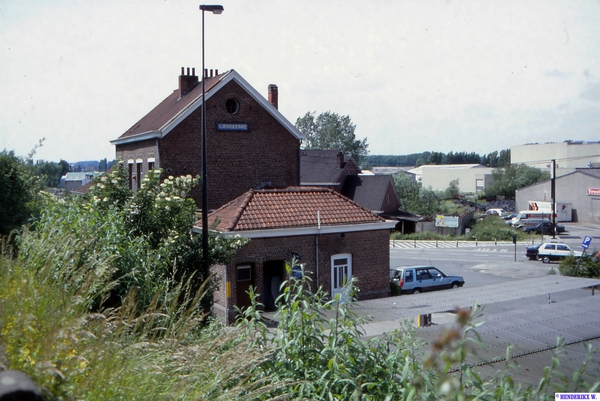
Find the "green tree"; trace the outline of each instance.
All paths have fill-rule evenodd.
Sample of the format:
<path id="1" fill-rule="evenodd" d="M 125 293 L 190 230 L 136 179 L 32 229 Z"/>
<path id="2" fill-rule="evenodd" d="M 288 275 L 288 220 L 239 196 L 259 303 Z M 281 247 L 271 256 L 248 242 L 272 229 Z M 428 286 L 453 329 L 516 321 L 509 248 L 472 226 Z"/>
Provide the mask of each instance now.
<path id="1" fill-rule="evenodd" d="M 363 138 L 362 140 L 356 139 L 355 132 L 356 125 L 353 124 L 349 116 L 341 116 L 336 113 L 328 111 L 316 116 L 316 112 L 308 112 L 302 117 L 298 118 L 295 125 L 297 129 L 305 135 L 302 146 L 306 149 L 337 149 L 346 154 L 351 154 L 355 161 L 360 165 L 362 158 L 368 154 L 368 148 L 367 139 Z"/>
<path id="2" fill-rule="evenodd" d="M 443 164 L 444 154 L 440 152 L 431 152 L 428 156 L 425 162 L 425 164 L 430 165 L 439 165 Z"/>
<path id="3" fill-rule="evenodd" d="M 177 285 L 186 284 L 191 285 L 194 291 L 204 284 L 206 279 L 198 271 L 202 257 L 201 239 L 192 233 L 196 209 L 193 200 L 187 196 L 198 180 L 188 175 L 184 177 L 168 177 L 161 181 L 161 170 L 150 171 L 142 181 L 140 188 L 134 195 L 128 187 L 127 173 L 120 163 L 110 173 L 105 174 L 94 182 L 85 198 L 74 197 L 62 202 L 55 202 L 46 209 L 34 227 L 40 233 L 56 233 L 57 238 L 73 231 L 90 240 L 85 241 L 85 249 L 77 251 L 83 255 L 77 258 L 77 263 L 83 263 L 91 256 L 108 254 L 112 262 L 111 280 L 116 282 L 107 296 L 107 305 L 120 306 L 132 290 L 136 289 L 136 301 L 140 309 L 149 306 L 157 294 L 166 294 Z M 226 264 L 239 247 L 247 242 L 239 238 L 226 239 L 211 232 L 209 239 L 210 258 L 216 264 Z M 208 282 L 202 304 L 208 311 L 212 302 L 212 282 Z"/>
<path id="4" fill-rule="evenodd" d="M 505 149 L 500 152 L 498 158 L 498 167 L 500 167 L 507 166 L 511 164 L 511 156 L 510 149 Z"/>
<path id="5" fill-rule="evenodd" d="M 98 166 L 98 171 L 103 172 L 105 172 L 106 171 L 108 167 L 107 166 L 107 159 L 105 158 L 101 160 L 100 159 Z"/>
<path id="6" fill-rule="evenodd" d="M 61 166 L 54 162 L 49 162 L 42 160 L 37 160 L 34 166 L 34 173 L 41 178 L 44 183 L 45 187 L 58 187 L 60 183 L 61 173 Z"/>
<path id="7" fill-rule="evenodd" d="M 457 179 L 450 181 L 448 188 L 445 189 L 444 194 L 444 199 L 454 199 L 458 196 L 460 192 L 459 185 L 459 181 L 460 180 Z"/>
<path id="8" fill-rule="evenodd" d="M 416 205 L 415 211 L 414 213 L 426 216 L 433 216 L 438 213 L 442 211 L 441 199 L 437 192 L 430 187 L 426 188 L 421 188 L 419 192 L 419 196 Z"/>
<path id="9" fill-rule="evenodd" d="M 8 235 L 14 230 L 19 228 L 39 212 L 40 208 L 40 200 L 38 195 L 44 183 L 35 174 L 33 166 L 26 160 L 15 156 L 13 151 L 8 152 L 5 150 L 0 153 L 0 235 Z"/>
<path id="10" fill-rule="evenodd" d="M 419 193 L 421 186 L 410 174 L 400 172 L 393 176 L 395 186 L 400 198 L 401 204 L 404 211 L 411 212 L 415 209 L 415 205 L 418 200 Z"/>
<path id="11" fill-rule="evenodd" d="M 62 159 L 58 163 L 61 169 L 61 177 L 65 175 L 69 172 L 70 166 L 68 162 Z"/>
<path id="12" fill-rule="evenodd" d="M 400 198 L 403 210 L 412 213 L 428 216 L 432 216 L 440 212 L 441 206 L 441 198 L 435 191 L 430 188 L 422 188 L 422 185 L 416 181 L 408 174 L 401 173 L 394 175 L 394 182 Z"/>
<path id="13" fill-rule="evenodd" d="M 485 189 L 485 196 L 496 196 L 500 195 L 513 199 L 515 198 L 516 190 L 536 183 L 550 179 L 550 173 L 546 172 L 534 167 L 530 167 L 523 164 L 518 165 L 510 164 L 504 167 L 498 167 L 492 171 L 493 182 Z"/>

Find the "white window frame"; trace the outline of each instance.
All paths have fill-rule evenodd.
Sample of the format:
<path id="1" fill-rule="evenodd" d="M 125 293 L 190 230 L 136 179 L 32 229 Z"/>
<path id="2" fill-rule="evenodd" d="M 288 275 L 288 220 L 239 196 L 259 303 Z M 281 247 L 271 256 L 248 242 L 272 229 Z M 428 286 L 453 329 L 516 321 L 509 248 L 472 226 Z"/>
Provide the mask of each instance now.
<path id="1" fill-rule="evenodd" d="M 352 254 L 348 253 L 341 254 L 336 254 L 331 256 L 331 298 L 333 299 L 337 294 L 341 294 L 340 298 L 342 302 L 349 301 L 349 294 L 347 294 L 345 290 L 352 277 Z M 345 260 L 345 263 L 341 262 Z"/>

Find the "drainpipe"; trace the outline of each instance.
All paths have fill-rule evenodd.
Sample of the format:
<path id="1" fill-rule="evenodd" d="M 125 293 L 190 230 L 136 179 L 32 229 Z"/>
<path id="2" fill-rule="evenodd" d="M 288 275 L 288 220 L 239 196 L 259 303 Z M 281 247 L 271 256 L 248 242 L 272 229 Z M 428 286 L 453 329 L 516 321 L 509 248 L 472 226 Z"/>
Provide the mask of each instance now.
<path id="1" fill-rule="evenodd" d="M 316 272 L 316 285 L 317 289 L 318 289 L 320 285 L 319 274 L 319 239 L 321 227 L 320 215 L 320 211 L 317 211 L 318 229 L 319 233 L 318 234 L 315 238 L 315 250 Z"/>

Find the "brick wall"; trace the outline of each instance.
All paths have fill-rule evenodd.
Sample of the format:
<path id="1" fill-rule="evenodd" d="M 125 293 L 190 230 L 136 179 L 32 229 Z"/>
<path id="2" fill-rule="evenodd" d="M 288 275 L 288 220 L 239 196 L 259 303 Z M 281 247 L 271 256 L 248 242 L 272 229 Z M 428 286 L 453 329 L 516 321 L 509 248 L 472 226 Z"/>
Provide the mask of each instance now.
<path id="1" fill-rule="evenodd" d="M 153 160 L 154 168 L 158 168 L 159 162 L 157 141 L 155 138 L 143 141 L 118 145 L 116 147 L 116 159 L 124 161 L 124 167 L 126 171 L 129 171 L 129 164 L 133 164 L 131 171 L 135 173 L 135 177 L 130 177 L 130 181 L 131 187 L 135 189 L 138 183 L 138 180 L 142 179 L 147 173 L 149 168 L 149 161 Z M 140 171 L 141 173 L 141 177 L 137 177 L 138 165 L 141 161 Z"/>
<path id="2" fill-rule="evenodd" d="M 243 194 L 250 189 L 259 187 L 261 183 L 270 182 L 273 186 L 282 188 L 299 185 L 299 152 L 300 142 L 255 100 L 235 82 L 231 81 L 217 93 L 207 100 L 207 179 L 209 209 L 215 209 Z M 199 108 L 160 141 L 161 167 L 170 169 L 172 175 L 201 175 L 201 111 Z M 216 123 L 249 123 L 249 132 L 239 132 L 217 131 Z M 226 100 L 235 98 L 240 104 L 239 113 L 231 114 L 225 108 Z M 201 201 L 201 188 L 197 188 L 191 195 L 199 206 Z"/>
<path id="3" fill-rule="evenodd" d="M 348 253 L 352 255 L 352 275 L 358 279 L 358 299 L 371 299 L 389 296 L 389 230 L 376 230 L 378 231 L 355 232 L 351 233 L 257 239 L 252 239 L 249 244 L 237 252 L 232 263 L 226 266 L 213 266 L 212 271 L 218 275 L 219 290 L 215 294 L 215 312 L 229 324 L 234 323 L 235 315 L 233 305 L 239 304 L 235 277 L 237 265 L 250 263 L 253 267 L 253 284 L 257 289 L 259 303 L 265 303 L 264 272 L 263 265 L 268 261 L 290 262 L 293 253 L 301 255 L 300 263 L 304 263 L 306 271 L 311 272 L 313 292 L 319 284 L 328 294 L 331 289 L 331 255 Z M 227 301 L 225 294 L 225 280 L 222 275 L 226 271 L 230 281 L 232 297 Z M 318 237 L 318 266 L 319 276 L 317 281 L 316 241 Z"/>
<path id="4" fill-rule="evenodd" d="M 257 188 L 265 182 L 279 188 L 299 185 L 299 156 L 300 142 L 240 86 L 234 80 L 206 100 L 207 126 L 207 180 L 209 209 L 215 209 L 243 194 L 250 189 Z M 164 169 L 166 174 L 175 176 L 191 174 L 193 176 L 201 176 L 201 109 L 197 109 L 163 138 L 125 144 L 116 146 L 116 158 L 124 161 L 126 170 L 128 160 L 134 160 L 133 172 L 137 172 L 137 161 L 142 160 L 142 178 L 147 172 L 149 159 L 155 158 L 154 167 Z M 249 131 L 245 132 L 217 131 L 217 123 L 248 123 Z M 234 98 L 240 105 L 237 114 L 230 114 L 225 107 L 226 100 Z M 201 204 L 201 184 L 191 194 L 197 205 Z"/>

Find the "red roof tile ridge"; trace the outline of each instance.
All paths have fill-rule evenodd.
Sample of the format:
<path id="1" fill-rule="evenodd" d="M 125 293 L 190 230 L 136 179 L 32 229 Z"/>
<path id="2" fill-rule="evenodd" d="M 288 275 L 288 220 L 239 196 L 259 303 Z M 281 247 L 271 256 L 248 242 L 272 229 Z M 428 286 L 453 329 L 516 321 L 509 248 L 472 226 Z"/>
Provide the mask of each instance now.
<path id="1" fill-rule="evenodd" d="M 249 203 L 250 203 L 254 196 L 254 192 L 255 191 L 251 190 L 242 195 L 243 199 L 241 200 L 241 204 L 237 209 L 233 217 L 233 221 L 230 227 L 228 227 L 229 230 L 233 230 L 238 224 L 240 220 L 241 217 L 247 208 Z"/>

